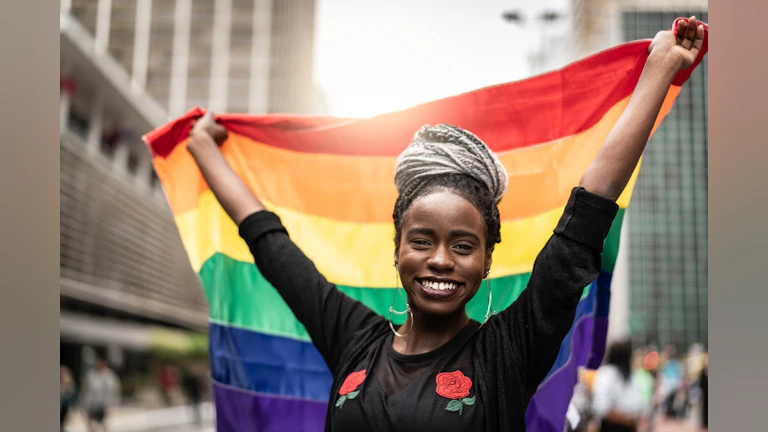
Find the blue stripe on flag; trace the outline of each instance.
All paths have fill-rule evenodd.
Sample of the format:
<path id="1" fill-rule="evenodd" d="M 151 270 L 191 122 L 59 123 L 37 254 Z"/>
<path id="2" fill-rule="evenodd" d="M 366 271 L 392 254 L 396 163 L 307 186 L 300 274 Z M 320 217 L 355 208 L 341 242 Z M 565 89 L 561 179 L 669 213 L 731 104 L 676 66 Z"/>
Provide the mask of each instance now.
<path id="1" fill-rule="evenodd" d="M 213 378 L 217 383 L 261 393 L 327 402 L 332 384 L 332 376 L 323 358 L 312 344 L 291 339 L 263 334 L 243 329 L 212 323 L 209 327 L 209 335 L 211 366 Z"/>

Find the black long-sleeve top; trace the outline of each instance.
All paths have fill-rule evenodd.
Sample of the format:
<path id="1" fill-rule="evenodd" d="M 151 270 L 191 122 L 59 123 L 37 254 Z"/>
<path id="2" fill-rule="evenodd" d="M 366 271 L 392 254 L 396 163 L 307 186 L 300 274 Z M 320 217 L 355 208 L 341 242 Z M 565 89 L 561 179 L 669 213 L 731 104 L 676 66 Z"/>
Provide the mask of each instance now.
<path id="1" fill-rule="evenodd" d="M 573 322 L 577 305 L 583 291 L 599 274 L 603 244 L 618 209 L 617 203 L 575 187 L 556 229 L 536 259 L 528 286 L 508 308 L 493 316 L 483 326 L 473 320 L 449 342 L 432 352 L 416 355 L 402 355 L 392 348 L 393 335 L 386 320 L 361 303 L 347 296 L 324 278 L 294 243 L 276 215 L 267 211 L 255 212 L 240 224 L 240 234 L 248 244 L 260 272 L 278 291 L 308 332 L 332 373 L 333 379 L 326 421 L 327 431 L 412 431 L 425 432 L 449 430 L 525 431 L 525 411 L 530 399 L 556 359 L 560 345 Z"/>

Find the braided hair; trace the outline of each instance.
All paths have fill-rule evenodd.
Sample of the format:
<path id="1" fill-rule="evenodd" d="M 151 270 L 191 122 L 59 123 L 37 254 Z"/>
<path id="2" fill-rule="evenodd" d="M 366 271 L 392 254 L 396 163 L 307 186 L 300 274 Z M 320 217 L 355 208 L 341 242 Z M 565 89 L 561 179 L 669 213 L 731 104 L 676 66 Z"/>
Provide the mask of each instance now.
<path id="1" fill-rule="evenodd" d="M 398 158 L 395 173 L 395 182 L 399 195 L 396 201 L 393 216 L 396 231 L 395 244 L 399 246 L 403 220 L 407 211 L 416 199 L 442 189 L 451 190 L 474 205 L 482 215 L 486 225 L 486 248 L 491 249 L 501 241 L 498 204 L 506 191 L 508 183 L 508 177 L 505 169 L 498 159 L 482 141 L 472 133 L 451 125 L 442 124 L 432 127 L 425 125 L 414 136 L 412 143 Z"/>

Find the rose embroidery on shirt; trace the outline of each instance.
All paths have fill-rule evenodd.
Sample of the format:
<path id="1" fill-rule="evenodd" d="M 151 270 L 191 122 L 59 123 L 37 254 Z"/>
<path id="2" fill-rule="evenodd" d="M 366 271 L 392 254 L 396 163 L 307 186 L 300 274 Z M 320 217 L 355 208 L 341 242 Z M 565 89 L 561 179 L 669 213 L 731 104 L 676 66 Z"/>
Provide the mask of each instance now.
<path id="1" fill-rule="evenodd" d="M 471 379 L 465 376 L 460 370 L 452 372 L 444 372 L 437 375 L 436 380 L 437 385 L 436 389 L 436 393 L 451 400 L 444 409 L 453 412 L 458 411 L 461 416 L 464 406 L 472 406 L 475 402 L 475 396 L 468 398 L 472 384 Z"/>
<path id="2" fill-rule="evenodd" d="M 341 409 L 347 399 L 354 399 L 361 392 L 356 388 L 366 379 L 366 370 L 364 370 L 353 372 L 345 379 L 339 391 L 340 398 L 336 402 L 335 406 Z"/>

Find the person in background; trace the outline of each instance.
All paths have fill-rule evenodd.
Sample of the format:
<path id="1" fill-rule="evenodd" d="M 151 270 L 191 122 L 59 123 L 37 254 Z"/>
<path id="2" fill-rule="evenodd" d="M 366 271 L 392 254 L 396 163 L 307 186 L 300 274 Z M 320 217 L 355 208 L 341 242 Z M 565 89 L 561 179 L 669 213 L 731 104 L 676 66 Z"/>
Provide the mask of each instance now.
<path id="1" fill-rule="evenodd" d="M 592 411 L 599 426 L 600 432 L 636 432 L 650 410 L 650 402 L 647 397 L 647 391 L 644 380 L 632 371 L 632 350 L 630 341 L 619 341 L 611 345 L 605 364 L 598 369 L 595 375 L 593 386 L 593 400 Z"/>
<path id="2" fill-rule="evenodd" d="M 632 363 L 632 375 L 635 379 L 642 393 L 643 403 L 651 405 L 653 400 L 655 382 L 653 374 L 645 368 L 644 361 L 648 352 L 647 348 L 639 348 L 634 353 Z"/>
<path id="3" fill-rule="evenodd" d="M 87 417 L 88 432 L 102 431 L 106 431 L 106 422 L 110 409 L 117 405 L 120 399 L 120 383 L 116 373 L 109 366 L 106 359 L 99 357 L 96 362 L 96 366 L 87 373 L 85 381 L 82 404 Z"/>
<path id="4" fill-rule="evenodd" d="M 175 368 L 169 364 L 163 364 L 160 370 L 159 380 L 164 403 L 168 406 L 172 406 L 172 393 L 177 384 L 177 373 Z"/>
<path id="5" fill-rule="evenodd" d="M 681 413 L 678 395 L 680 388 L 684 383 L 685 371 L 684 365 L 680 360 L 675 345 L 670 345 L 666 347 L 664 356 L 666 360 L 660 372 L 659 383 L 664 413 L 669 418 L 678 418 Z"/>
<path id="6" fill-rule="evenodd" d="M 194 424 L 197 425 L 201 424 L 201 418 L 200 405 L 202 394 L 202 388 L 203 384 L 201 368 L 198 363 L 194 363 L 183 370 L 182 385 L 189 405 L 192 411 Z"/>
<path id="7" fill-rule="evenodd" d="M 703 363 L 699 378 L 699 386 L 701 390 L 700 398 L 701 406 L 700 414 L 701 426 L 703 429 L 708 430 L 708 356 L 705 352 L 703 355 Z"/>
<path id="8" fill-rule="evenodd" d="M 688 412 L 690 413 L 696 407 L 700 407 L 701 399 L 701 388 L 699 384 L 701 372 L 703 367 L 704 351 L 703 345 L 700 343 L 695 343 L 690 346 L 685 360 L 686 368 L 686 374 L 688 385 L 687 399 L 688 403 Z"/>
<path id="9" fill-rule="evenodd" d="M 76 400 L 77 394 L 77 387 L 72 376 L 71 370 L 67 367 L 62 365 L 60 368 L 60 430 L 64 432 L 64 424 L 70 409 Z"/>
<path id="10" fill-rule="evenodd" d="M 568 408 L 566 415 L 566 432 L 583 432 L 587 431 L 592 418 L 592 400 L 591 391 L 592 381 L 595 371 L 584 368 L 579 368 L 578 375 L 578 381 L 574 389 L 574 393 Z"/>

